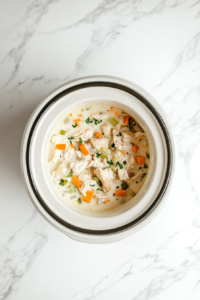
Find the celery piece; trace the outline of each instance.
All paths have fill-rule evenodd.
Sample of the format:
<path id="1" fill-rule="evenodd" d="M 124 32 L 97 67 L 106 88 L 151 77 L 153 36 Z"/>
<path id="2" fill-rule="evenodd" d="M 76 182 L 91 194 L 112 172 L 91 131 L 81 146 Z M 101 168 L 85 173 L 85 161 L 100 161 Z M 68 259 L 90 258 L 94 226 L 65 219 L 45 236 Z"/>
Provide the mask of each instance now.
<path id="1" fill-rule="evenodd" d="M 66 131 L 62 130 L 60 130 L 60 134 L 63 135 L 65 135 Z"/>
<path id="2" fill-rule="evenodd" d="M 111 138 L 109 136 L 105 136 L 104 134 L 104 138 L 109 139 Z"/>
<path id="3" fill-rule="evenodd" d="M 100 158 L 102 158 L 103 159 L 108 157 L 108 153 L 106 152 L 102 152 L 100 156 Z"/>
<path id="4" fill-rule="evenodd" d="M 103 146 L 101 148 L 100 146 L 100 151 L 103 152 L 105 152 L 107 149 L 107 147 Z"/>
<path id="5" fill-rule="evenodd" d="M 75 193 L 76 191 L 76 187 L 74 186 L 70 188 L 70 193 Z"/>
<path id="6" fill-rule="evenodd" d="M 113 118 L 109 118 L 107 121 L 113 126 L 116 127 L 119 123 L 120 122 L 116 119 L 112 117 Z"/>
<path id="7" fill-rule="evenodd" d="M 63 186 L 66 185 L 66 184 L 68 181 L 61 179 L 59 185 Z"/>
<path id="8" fill-rule="evenodd" d="M 102 182 L 100 181 L 98 177 L 94 176 L 96 177 L 93 177 L 93 178 L 99 186 L 102 186 Z"/>

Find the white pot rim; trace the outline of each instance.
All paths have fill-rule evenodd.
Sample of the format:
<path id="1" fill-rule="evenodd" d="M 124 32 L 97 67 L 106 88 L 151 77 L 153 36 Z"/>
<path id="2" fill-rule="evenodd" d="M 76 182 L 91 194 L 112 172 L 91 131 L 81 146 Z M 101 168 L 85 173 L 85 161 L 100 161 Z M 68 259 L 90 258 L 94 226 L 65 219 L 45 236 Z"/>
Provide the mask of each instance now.
<path id="1" fill-rule="evenodd" d="M 140 87 L 133 83 L 120 78 L 109 76 L 88 76 L 68 82 L 59 87 L 49 94 L 37 107 L 30 118 L 25 129 L 22 141 L 21 154 L 21 164 L 22 172 L 26 188 L 32 202 L 41 215 L 53 226 L 74 239 L 81 241 L 93 243 L 104 243 L 116 241 L 128 235 L 142 227 L 153 218 L 165 202 L 166 196 L 170 189 L 173 179 L 176 163 L 177 152 L 173 133 L 169 122 L 163 110 L 153 97 Z M 30 155 L 31 143 L 37 123 L 40 121 L 43 115 L 62 95 L 88 87 L 92 87 L 94 86 L 99 86 L 112 87 L 129 93 L 134 96 L 145 105 L 155 117 L 161 129 L 165 139 L 167 150 L 168 161 L 165 176 L 162 187 L 153 202 L 143 214 L 136 219 L 122 226 L 116 228 L 105 230 L 89 230 L 75 226 L 61 219 L 46 205 L 38 191 L 32 176 L 30 168 Z"/>

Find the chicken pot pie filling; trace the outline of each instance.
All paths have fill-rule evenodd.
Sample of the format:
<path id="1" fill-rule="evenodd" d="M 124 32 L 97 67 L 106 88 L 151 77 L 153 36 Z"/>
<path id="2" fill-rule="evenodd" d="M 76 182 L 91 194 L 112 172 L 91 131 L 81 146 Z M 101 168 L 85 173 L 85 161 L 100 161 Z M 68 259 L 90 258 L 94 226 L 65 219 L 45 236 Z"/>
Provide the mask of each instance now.
<path id="1" fill-rule="evenodd" d="M 57 127 L 51 137 L 48 156 L 49 169 L 52 180 L 56 188 L 61 195 L 61 199 L 65 203 L 69 201 L 73 204 L 83 209 L 96 210 L 105 210 L 115 208 L 127 202 L 137 195 L 144 184 L 147 177 L 150 164 L 150 152 L 148 140 L 146 134 L 140 125 L 134 118 L 124 111 L 118 108 L 107 105 L 88 105 L 69 113 Z"/>

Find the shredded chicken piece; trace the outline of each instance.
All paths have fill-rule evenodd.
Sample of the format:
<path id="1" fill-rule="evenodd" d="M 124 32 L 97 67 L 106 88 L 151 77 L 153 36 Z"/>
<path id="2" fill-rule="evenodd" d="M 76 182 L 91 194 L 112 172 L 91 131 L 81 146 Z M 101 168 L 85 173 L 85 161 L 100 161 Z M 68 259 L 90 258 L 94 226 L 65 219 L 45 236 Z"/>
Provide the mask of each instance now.
<path id="1" fill-rule="evenodd" d="M 128 180 L 129 178 L 129 176 L 126 169 L 125 168 L 121 169 L 118 167 L 118 174 L 120 179 L 123 180 Z"/>
<path id="2" fill-rule="evenodd" d="M 127 151 L 131 151 L 131 150 L 133 146 L 133 144 L 129 143 L 123 143 L 123 150 Z"/>
<path id="3" fill-rule="evenodd" d="M 124 167 L 125 170 L 130 171 L 133 167 L 135 163 L 135 159 L 134 154 L 130 153 L 129 157 L 128 155 L 127 163 Z"/>
<path id="4" fill-rule="evenodd" d="M 99 152 L 100 150 L 100 148 L 108 145 L 108 143 L 106 139 L 104 138 L 91 138 L 91 142 L 94 148 L 96 148 Z"/>
<path id="5" fill-rule="evenodd" d="M 120 131 L 123 132 L 125 132 L 129 131 L 129 127 L 125 125 L 121 125 L 120 127 Z"/>
<path id="6" fill-rule="evenodd" d="M 85 182 L 84 182 L 80 189 L 79 188 L 79 192 L 85 196 L 86 196 L 86 192 L 89 190 L 92 191 L 96 191 L 97 185 L 95 181 L 93 180 L 89 180 Z"/>
<path id="7" fill-rule="evenodd" d="M 101 114 L 99 113 L 92 115 L 91 117 L 98 120 L 102 120 L 108 118 L 109 116 L 109 114 L 105 112 Z"/>
<path id="8" fill-rule="evenodd" d="M 69 159 L 73 157 L 73 155 L 74 157 L 76 153 L 75 149 L 70 146 L 70 144 L 67 144 L 66 147 L 66 151 L 65 149 L 66 153 L 65 151 L 64 156 L 65 159 Z"/>
<path id="9" fill-rule="evenodd" d="M 101 161 L 100 157 L 97 158 L 96 156 L 93 156 L 93 160 L 90 162 L 89 167 L 102 168 L 104 165 Z"/>
<path id="10" fill-rule="evenodd" d="M 141 176 L 142 172 L 138 171 L 138 173 L 133 175 L 131 178 L 130 176 L 129 179 L 126 181 L 131 182 L 137 179 Z"/>
<path id="11" fill-rule="evenodd" d="M 67 178 L 69 177 L 65 177 L 70 173 L 70 169 L 67 166 L 67 165 L 66 161 L 64 161 L 60 164 L 59 164 L 57 168 L 52 172 L 51 171 L 52 176 L 58 179 L 61 179 L 66 180 L 70 182 L 71 182 L 71 177 Z"/>
<path id="12" fill-rule="evenodd" d="M 74 134 L 73 133 L 74 141 L 79 141 L 79 137 L 80 138 L 84 141 L 86 141 L 90 139 L 93 135 L 93 131 L 90 129 L 84 129 L 86 130 L 81 130 L 77 132 Z"/>
<path id="13" fill-rule="evenodd" d="M 78 179 L 82 181 L 83 182 L 85 182 L 90 179 L 90 175 L 82 173 L 80 175 L 79 173 Z"/>
<path id="14" fill-rule="evenodd" d="M 62 161 L 63 159 L 63 151 L 56 149 L 52 149 L 49 153 L 49 157 L 48 161 L 51 162 L 51 161 L 54 162 Z"/>
<path id="15" fill-rule="evenodd" d="M 92 153 L 92 155 L 96 153 L 96 151 L 93 147 L 91 143 L 85 143 L 86 148 L 87 148 L 90 153 L 91 155 Z"/>
<path id="16" fill-rule="evenodd" d="M 124 143 L 128 143 L 133 142 L 134 138 L 135 139 L 146 137 L 146 134 L 143 132 L 135 132 L 137 133 L 129 132 L 122 132 L 122 139 Z"/>
<path id="17" fill-rule="evenodd" d="M 105 123 L 101 125 L 100 128 L 102 132 L 102 134 L 103 132 L 105 136 L 109 136 L 110 135 L 111 125 L 109 123 Z"/>
<path id="18" fill-rule="evenodd" d="M 111 169 L 107 169 L 103 170 L 100 168 L 99 168 L 94 171 L 94 172 L 101 181 L 103 185 L 103 190 L 106 194 L 107 193 L 111 190 L 112 186 L 113 173 Z"/>
<path id="19" fill-rule="evenodd" d="M 116 136 L 120 134 L 119 133 L 120 131 L 116 129 L 114 129 L 112 133 L 113 133 L 113 141 L 115 145 L 116 148 L 120 148 L 121 150 L 122 144 L 122 140 L 121 136 Z"/>
<path id="20" fill-rule="evenodd" d="M 77 155 L 79 159 L 84 160 L 84 159 L 88 161 L 91 161 L 92 160 L 92 156 L 90 154 L 86 156 L 80 151 L 78 150 L 76 150 L 76 155 Z"/>
<path id="21" fill-rule="evenodd" d="M 71 162 L 70 167 L 72 169 L 73 173 L 73 175 L 77 175 L 79 174 L 88 166 L 89 162 L 86 160 L 79 160 L 81 161 L 77 161 Z"/>
<path id="22" fill-rule="evenodd" d="M 134 132 L 135 138 L 142 138 L 146 137 L 146 133 L 142 132 L 136 132 L 135 134 Z"/>

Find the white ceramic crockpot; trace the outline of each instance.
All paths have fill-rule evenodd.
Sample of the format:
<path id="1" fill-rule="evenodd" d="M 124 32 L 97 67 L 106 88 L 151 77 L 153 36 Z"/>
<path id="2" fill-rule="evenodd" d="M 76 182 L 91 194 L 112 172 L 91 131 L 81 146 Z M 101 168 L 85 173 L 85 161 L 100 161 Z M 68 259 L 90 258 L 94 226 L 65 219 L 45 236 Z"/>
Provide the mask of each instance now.
<path id="1" fill-rule="evenodd" d="M 59 87 L 46 97 L 35 110 L 28 121 L 23 137 L 21 152 L 21 162 L 22 172 L 26 188 L 31 199 L 36 208 L 45 219 L 56 228 L 66 234 L 73 239 L 84 242 L 93 243 L 108 243 L 117 241 L 133 233 L 151 220 L 162 206 L 171 187 L 175 170 L 177 152 L 171 127 L 162 109 L 155 99 L 140 87 L 128 81 L 118 78 L 106 76 L 92 76 L 75 80 L 67 83 Z M 55 127 L 63 118 L 66 114 L 78 107 L 87 104 L 91 104 L 94 102 L 110 104 L 121 108 L 137 119 L 144 129 L 147 134 L 150 146 L 151 160 L 148 176 L 144 185 L 136 197 L 117 208 L 103 212 L 88 212 L 69 205 L 64 205 L 55 189 L 49 176 L 47 157 L 50 138 Z"/>

